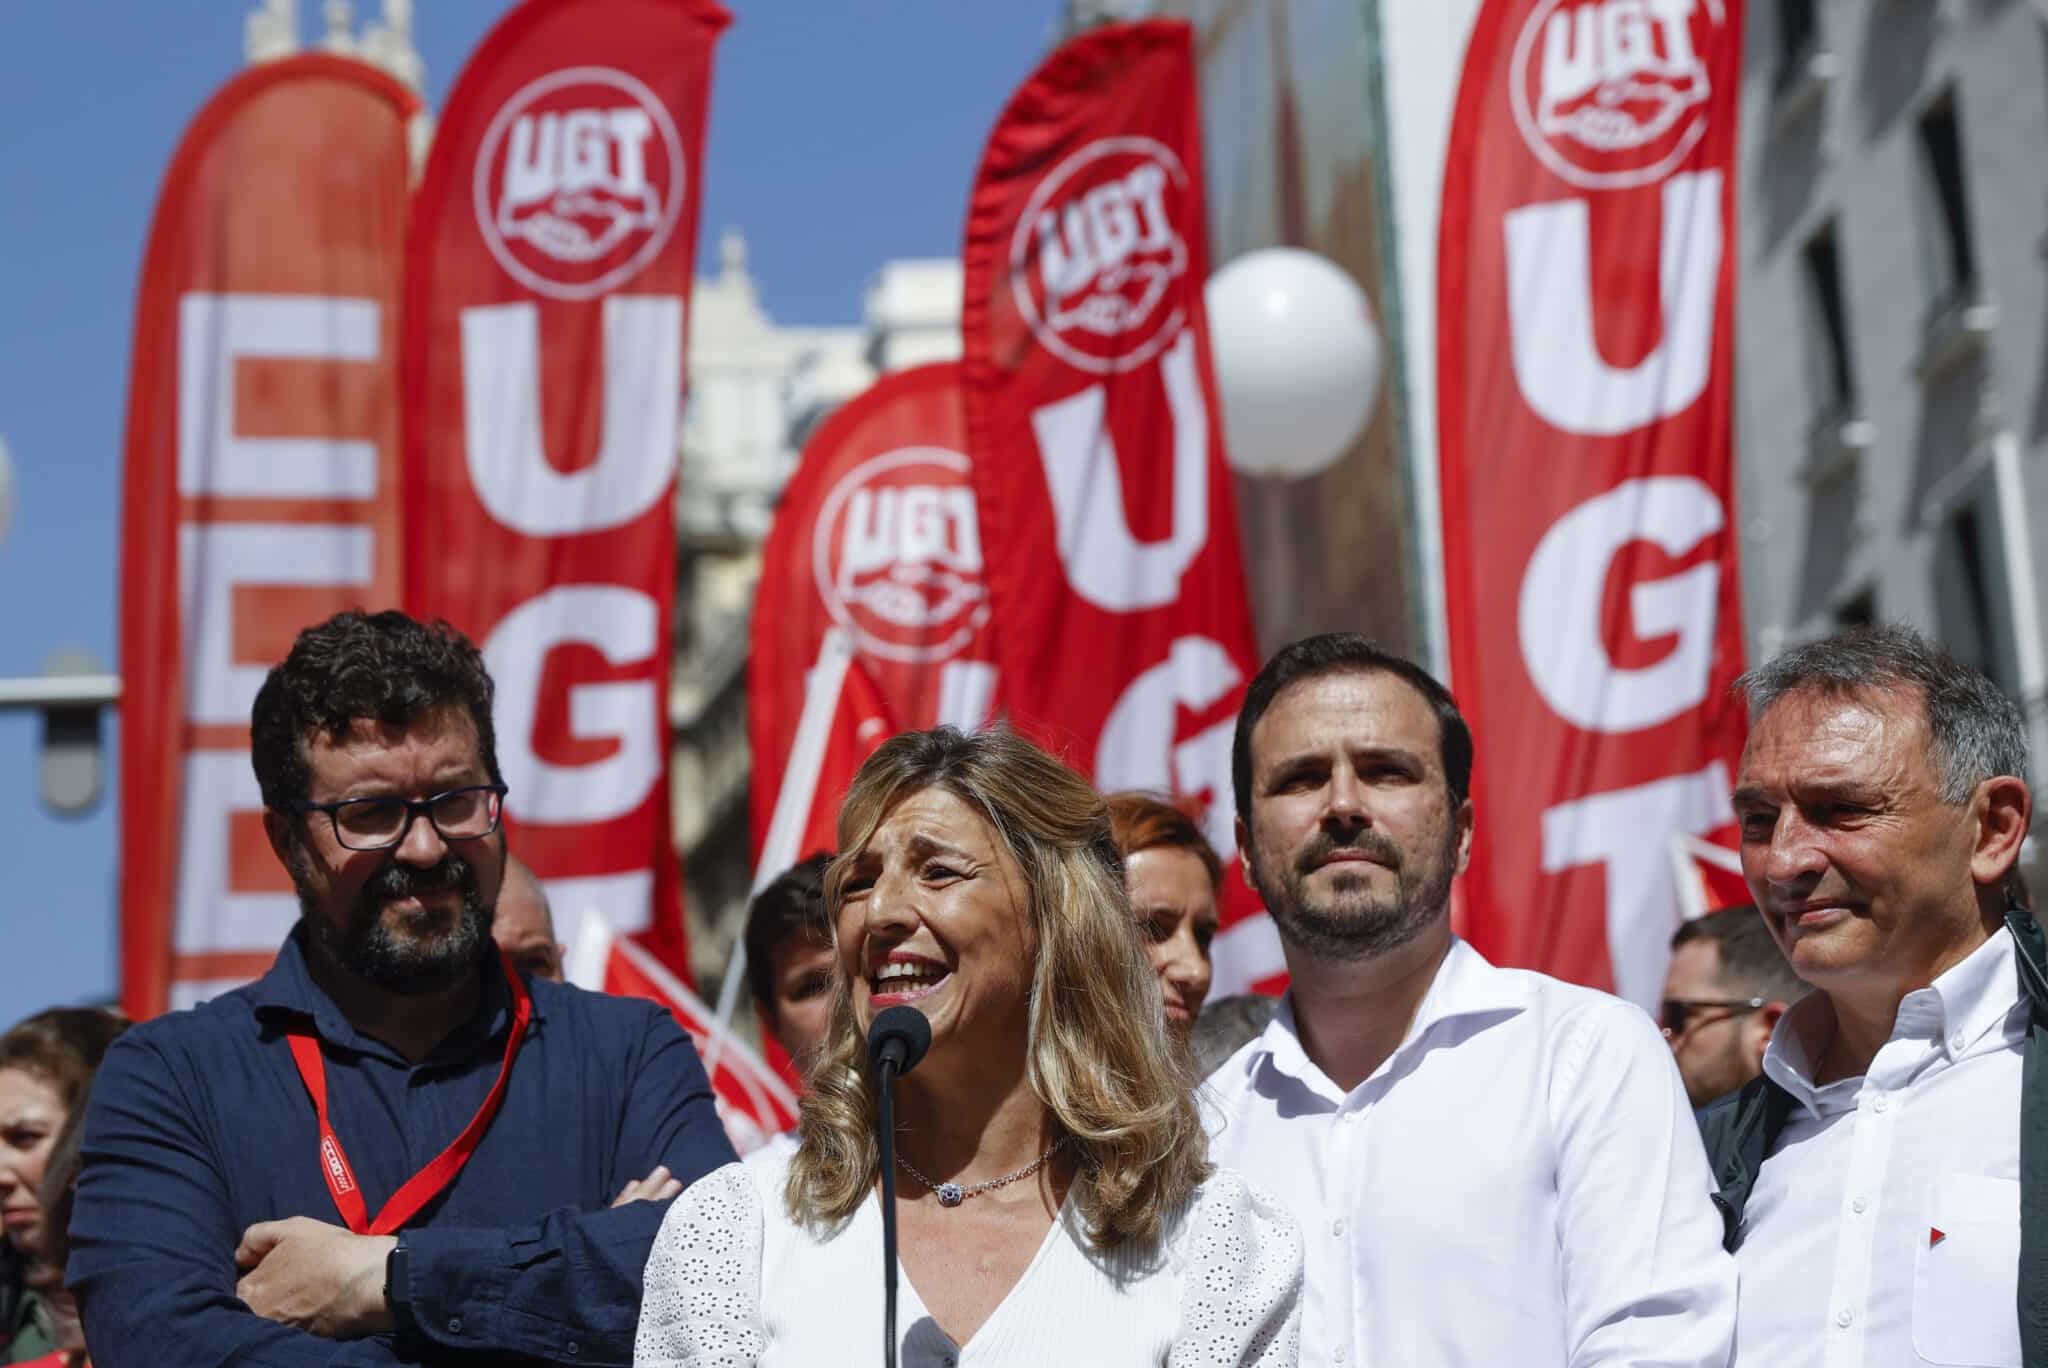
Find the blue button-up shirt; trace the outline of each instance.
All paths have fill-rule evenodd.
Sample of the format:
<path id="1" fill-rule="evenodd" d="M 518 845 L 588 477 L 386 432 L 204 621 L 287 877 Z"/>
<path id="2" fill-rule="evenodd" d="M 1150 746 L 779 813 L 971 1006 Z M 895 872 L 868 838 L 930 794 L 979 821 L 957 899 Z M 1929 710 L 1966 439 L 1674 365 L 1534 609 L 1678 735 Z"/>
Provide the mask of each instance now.
<path id="1" fill-rule="evenodd" d="M 310 977 L 297 930 L 263 979 L 202 1006 L 137 1025 L 110 1048 L 90 1094 L 67 1271 L 96 1368 L 223 1364 L 260 1368 L 535 1359 L 564 1364 L 630 1364 L 644 1264 L 668 1203 L 607 1204 L 622 1186 L 665 1164 L 685 1185 L 734 1158 L 696 1051 L 671 1016 L 652 1003 L 532 981 L 533 1019 L 497 1115 L 461 1173 L 402 1232 L 401 1284 L 390 1289 L 398 1334 L 336 1342 L 259 1318 L 237 1296 L 233 1252 L 248 1225 L 296 1215 L 341 1222 L 321 1172 L 315 1110 L 292 1061 L 283 1024 L 309 1016 L 324 1048 L 331 1117 L 371 1213 L 464 1130 L 498 1077 L 511 1018 L 511 995 L 500 973 L 487 969 L 478 1013 L 418 1064 L 352 1027 Z"/>

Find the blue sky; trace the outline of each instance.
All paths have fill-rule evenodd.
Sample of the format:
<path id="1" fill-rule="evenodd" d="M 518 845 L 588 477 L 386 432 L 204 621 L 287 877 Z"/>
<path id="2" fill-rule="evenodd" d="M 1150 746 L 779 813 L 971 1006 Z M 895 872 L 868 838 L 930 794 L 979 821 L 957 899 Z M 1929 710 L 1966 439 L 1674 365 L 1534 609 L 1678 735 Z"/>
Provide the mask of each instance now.
<path id="1" fill-rule="evenodd" d="M 69 0 L 7 6 L 0 60 L 0 428 L 15 461 L 15 514 L 0 538 L 0 677 L 36 674 L 59 648 L 80 647 L 116 667 L 120 463 L 135 279 L 161 172 L 188 118 L 240 65 L 244 0 L 141 4 Z M 885 258 L 955 254 L 970 180 L 985 132 L 1009 92 L 1041 57 L 1060 7 L 1056 0 L 727 0 L 736 15 L 718 54 L 705 171 L 702 258 L 708 262 L 724 227 L 742 228 L 766 308 L 784 323 L 855 322 L 862 285 Z M 111 998 L 117 991 L 115 728 L 108 729 L 108 797 L 85 818 L 57 819 L 35 797 L 40 722 L 31 714 L 0 713 L 0 1026 L 51 1003 Z M 507 5 L 476 0 L 417 0 L 418 39 L 436 109 L 470 51 Z M 316 34 L 320 4 L 303 2 L 304 37 Z"/>

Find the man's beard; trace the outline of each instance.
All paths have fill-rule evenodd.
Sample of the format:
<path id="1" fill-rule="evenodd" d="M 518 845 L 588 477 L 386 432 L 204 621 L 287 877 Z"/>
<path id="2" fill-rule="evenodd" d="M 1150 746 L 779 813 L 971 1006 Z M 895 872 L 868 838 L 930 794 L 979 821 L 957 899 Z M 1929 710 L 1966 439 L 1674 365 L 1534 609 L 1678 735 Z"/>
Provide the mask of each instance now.
<path id="1" fill-rule="evenodd" d="M 482 899 L 471 864 L 451 849 L 435 867 L 419 869 L 394 861 L 364 882 L 351 905 L 346 927 L 337 927 L 316 903 L 299 870 L 292 870 L 305 920 L 319 951 L 329 960 L 366 983 L 386 991 L 410 995 L 438 992 L 453 986 L 469 972 L 491 940 L 493 908 Z M 455 926 L 443 936 L 407 941 L 383 923 L 384 904 L 391 899 L 428 894 L 445 888 L 459 888 L 463 897 Z"/>
<path id="2" fill-rule="evenodd" d="M 1286 940 L 1322 959 L 1363 960 L 1383 956 L 1411 942 L 1445 913 L 1456 861 L 1457 831 L 1451 827 L 1431 867 L 1417 868 L 1392 841 L 1373 829 L 1361 829 L 1353 839 L 1340 841 L 1322 832 L 1303 849 L 1283 881 L 1275 881 L 1254 844 L 1251 875 L 1253 884 Z M 1323 903 L 1314 902 L 1304 887 L 1309 877 L 1327 858 L 1341 850 L 1358 850 L 1395 874 L 1396 885 L 1391 901 L 1368 893 L 1368 875 L 1336 871 Z"/>

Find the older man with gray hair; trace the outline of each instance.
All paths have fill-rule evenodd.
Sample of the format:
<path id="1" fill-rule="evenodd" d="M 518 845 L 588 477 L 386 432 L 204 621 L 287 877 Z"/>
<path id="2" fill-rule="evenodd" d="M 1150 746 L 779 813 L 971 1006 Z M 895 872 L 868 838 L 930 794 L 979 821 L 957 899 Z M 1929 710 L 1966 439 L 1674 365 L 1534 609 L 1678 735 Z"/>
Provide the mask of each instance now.
<path id="1" fill-rule="evenodd" d="M 1745 877 L 1770 929 L 1798 976 L 1816 990 L 1784 1014 L 1765 1053 L 1763 1076 L 1706 1113 L 1702 1122 L 1741 1276 L 1737 1361 L 1761 1366 L 1954 1364 L 2048 1366 L 2048 992 L 2040 928 L 2008 895 L 2032 811 L 2021 713 L 1985 676 L 1903 627 L 1855 629 L 1784 653 L 1741 679 L 1752 721 L 1735 796 Z"/>

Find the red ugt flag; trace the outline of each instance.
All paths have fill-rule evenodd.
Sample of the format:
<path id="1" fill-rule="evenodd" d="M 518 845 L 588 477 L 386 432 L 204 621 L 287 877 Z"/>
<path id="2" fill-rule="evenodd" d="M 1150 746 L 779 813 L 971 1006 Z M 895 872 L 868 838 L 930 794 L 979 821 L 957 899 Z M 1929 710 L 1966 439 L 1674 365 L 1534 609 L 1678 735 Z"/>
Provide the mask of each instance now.
<path id="1" fill-rule="evenodd" d="M 299 912 L 289 879 L 269 850 L 249 750 L 250 708 L 268 667 L 285 656 L 298 630 L 347 606 L 389 607 L 399 597 L 397 359 L 407 176 L 406 125 L 418 101 L 384 74 L 356 61 L 309 54 L 247 70 L 223 87 L 197 115 L 173 157 L 156 210 L 138 292 L 126 448 L 121 604 L 122 1008 L 137 1020 L 218 994 L 264 972 Z"/>
<path id="2" fill-rule="evenodd" d="M 757 888 L 812 852 L 835 848 L 837 809 L 856 770 L 875 746 L 895 732 L 947 723 L 970 730 L 986 721 L 995 680 L 978 515 L 969 473 L 957 364 L 927 365 L 886 376 L 830 416 L 808 443 L 764 546 L 762 576 L 751 631 L 747 711 L 756 778 L 752 796 Z"/>
<path id="3" fill-rule="evenodd" d="M 1257 662 L 1211 366 L 1202 291 L 1209 271 L 1191 28 L 1177 19 L 1098 27 L 1060 47 L 1015 93 L 990 136 L 971 200 L 964 253 L 966 410 L 1000 674 L 998 701 L 1018 726 L 1066 756 L 1102 788 L 1160 790 L 1204 805 L 1203 830 L 1229 866 L 1235 866 L 1229 747 L 1236 713 Z M 1243 990 L 1284 970 L 1272 924 L 1241 886 L 1223 911 L 1224 928 L 1215 945 L 1216 996 Z"/>
<path id="4" fill-rule="evenodd" d="M 407 429 L 406 606 L 417 615 L 446 618 L 479 641 L 497 685 L 496 718 L 512 848 L 544 878 L 556 907 L 570 918 L 596 911 L 688 974 L 666 779 L 668 685 L 674 576 L 673 488 L 712 47 L 728 16 L 709 0 L 526 0 L 495 27 L 464 70 L 447 105 L 419 194 L 407 262 L 405 396 Z"/>
<path id="5" fill-rule="evenodd" d="M 1741 75 L 1742 0 L 1640 6 L 1613 0 L 1488 0 L 1469 42 L 1448 150 L 1439 253 L 1439 429 L 1452 684 L 1475 731 L 1478 824 L 1466 886 L 1466 933 L 1490 958 L 1609 988 L 1646 1006 L 1657 1000 L 1680 904 L 1671 837 L 1723 835 L 1733 825 L 1729 779 L 1746 727 L 1729 687 L 1742 665 L 1732 474 L 1734 212 L 1737 93 Z"/>

